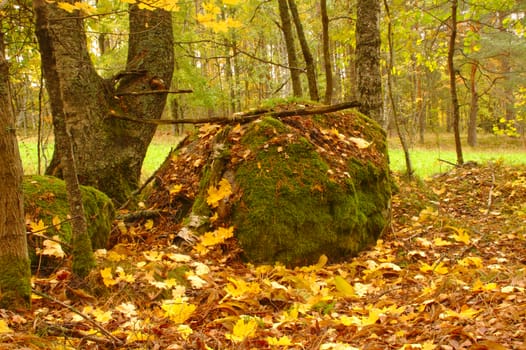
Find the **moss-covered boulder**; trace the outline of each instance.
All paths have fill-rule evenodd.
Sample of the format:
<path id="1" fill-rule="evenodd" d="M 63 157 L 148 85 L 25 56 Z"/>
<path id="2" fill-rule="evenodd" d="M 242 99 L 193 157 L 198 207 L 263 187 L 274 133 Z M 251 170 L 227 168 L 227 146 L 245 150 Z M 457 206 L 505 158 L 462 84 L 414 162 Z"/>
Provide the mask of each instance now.
<path id="1" fill-rule="evenodd" d="M 317 261 L 323 253 L 333 261 L 349 258 L 375 242 L 388 224 L 391 192 L 385 134 L 376 122 L 354 111 L 347 111 L 311 116 L 295 116 L 278 119 L 266 117 L 242 125 L 221 127 L 212 125 L 203 126 L 196 140 L 188 142 L 164 164 L 156 190 L 151 198 L 151 202 L 174 211 L 172 218 L 197 231 L 204 229 L 235 226 L 235 234 L 247 260 L 257 263 L 271 263 L 279 261 L 288 265 L 308 264 Z M 210 196 L 214 191 L 209 189 L 216 189 L 222 199 L 214 203 Z M 231 189 L 221 189 L 226 178 Z"/>
<path id="2" fill-rule="evenodd" d="M 47 227 L 45 231 L 36 233 L 50 237 L 57 235 L 62 242 L 70 244 L 72 232 L 69 217 L 69 205 L 67 199 L 66 189 L 64 181 L 55 177 L 34 175 L 24 177 L 23 188 L 25 213 L 28 224 L 33 227 L 41 221 Z M 86 186 L 81 186 L 83 201 L 88 227 L 88 233 L 91 239 L 93 249 L 105 248 L 108 242 L 112 223 L 115 216 L 115 210 L 111 200 L 103 193 L 92 187 Z M 37 236 L 29 235 L 29 246 L 32 265 L 36 263 L 35 248 L 40 247 L 42 239 Z M 46 263 L 52 261 L 48 259 Z"/>

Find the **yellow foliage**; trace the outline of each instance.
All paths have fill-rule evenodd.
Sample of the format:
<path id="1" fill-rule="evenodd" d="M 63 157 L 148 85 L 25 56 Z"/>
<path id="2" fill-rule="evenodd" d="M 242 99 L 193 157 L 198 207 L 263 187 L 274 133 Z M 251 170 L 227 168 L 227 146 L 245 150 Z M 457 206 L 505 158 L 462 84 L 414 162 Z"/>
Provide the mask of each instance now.
<path id="1" fill-rule="evenodd" d="M 266 339 L 269 345 L 274 346 L 289 346 L 294 345 L 288 336 L 283 336 L 279 338 L 280 339 L 273 337 L 267 337 Z"/>
<path id="2" fill-rule="evenodd" d="M 455 241 L 464 243 L 466 245 L 470 243 L 470 237 L 466 230 L 463 229 L 450 226 L 446 226 L 446 228 L 448 228 L 456 232 L 452 235 L 449 236 L 455 240 Z"/>
<path id="3" fill-rule="evenodd" d="M 2 319 L 0 319 L 0 334 L 10 333 L 14 331 L 13 330 L 9 328 L 9 327 L 6 321 Z"/>
<path id="4" fill-rule="evenodd" d="M 216 230 L 212 232 L 206 232 L 201 238 L 200 242 L 203 246 L 208 247 L 223 243 L 227 239 L 233 237 L 233 233 L 234 227 L 232 226 L 228 228 L 221 227 Z"/>
<path id="5" fill-rule="evenodd" d="M 356 296 L 353 286 L 348 283 L 345 279 L 340 276 L 335 276 L 333 281 L 338 292 L 340 292 L 343 296 L 348 297 L 352 297 Z"/>
<path id="6" fill-rule="evenodd" d="M 232 334 L 226 334 L 226 338 L 231 340 L 237 343 L 243 341 L 247 338 L 254 337 L 258 326 L 257 320 L 253 318 L 247 320 L 240 318 L 233 327 Z"/>
<path id="7" fill-rule="evenodd" d="M 447 274 L 449 271 L 447 267 L 443 266 L 443 262 L 438 263 L 440 264 L 435 264 L 431 266 L 426 263 L 422 263 L 421 268 L 420 266 L 420 271 L 425 273 L 430 271 L 433 272 L 443 275 Z"/>
<path id="8" fill-rule="evenodd" d="M 208 192 L 207 203 L 211 208 L 216 208 L 221 200 L 228 197 L 232 194 L 232 189 L 230 183 L 227 179 L 223 178 L 219 183 L 218 188 L 211 186 L 209 187 Z"/>
<path id="9" fill-rule="evenodd" d="M 174 300 L 165 300 L 161 306 L 161 307 L 165 312 L 165 316 L 169 318 L 173 322 L 177 324 L 181 324 L 185 322 L 192 314 L 196 310 L 196 305 L 183 302 L 182 299 L 178 299 Z"/>
<path id="10" fill-rule="evenodd" d="M 100 271 L 101 277 L 103 278 L 103 282 L 105 286 L 109 287 L 114 285 L 118 283 L 118 281 L 114 279 L 112 273 L 112 268 L 110 267 L 108 267 L 101 270 Z"/>
<path id="11" fill-rule="evenodd" d="M 226 285 L 224 289 L 228 294 L 234 298 L 237 298 L 253 294 L 256 294 L 260 292 L 260 285 L 256 282 L 250 282 L 248 283 L 241 279 L 230 278 L 227 279 L 230 283 Z"/>

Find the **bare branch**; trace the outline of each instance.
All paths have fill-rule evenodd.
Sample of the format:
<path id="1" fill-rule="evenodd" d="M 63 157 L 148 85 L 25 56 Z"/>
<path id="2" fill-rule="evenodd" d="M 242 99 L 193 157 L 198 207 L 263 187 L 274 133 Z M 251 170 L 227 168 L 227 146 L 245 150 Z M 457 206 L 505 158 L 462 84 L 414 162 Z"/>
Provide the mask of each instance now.
<path id="1" fill-rule="evenodd" d="M 293 116 L 304 116 L 317 114 L 334 112 L 346 109 L 359 107 L 360 103 L 356 101 L 351 101 L 333 105 L 306 108 L 308 107 L 293 110 L 275 111 L 270 109 L 266 110 L 261 110 L 239 113 L 226 117 L 202 118 L 195 118 L 174 120 L 160 119 L 154 119 L 138 118 L 119 114 L 114 111 L 110 111 L 110 116 L 113 118 L 141 123 L 145 123 L 158 125 L 183 124 L 201 124 L 210 123 L 223 124 L 249 122 L 250 121 L 261 117 L 268 116 L 278 118 Z"/>

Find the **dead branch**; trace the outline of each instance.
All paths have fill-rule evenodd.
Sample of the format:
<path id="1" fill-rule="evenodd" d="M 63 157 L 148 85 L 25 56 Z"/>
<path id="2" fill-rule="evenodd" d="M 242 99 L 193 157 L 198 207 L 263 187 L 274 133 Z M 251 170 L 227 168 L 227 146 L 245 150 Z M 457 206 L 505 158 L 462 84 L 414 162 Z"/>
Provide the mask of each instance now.
<path id="1" fill-rule="evenodd" d="M 268 116 L 278 118 L 293 116 L 303 116 L 334 112 L 346 109 L 359 107 L 360 103 L 356 101 L 352 101 L 333 105 L 313 107 L 305 107 L 292 110 L 276 111 L 271 109 L 252 111 L 237 113 L 227 117 L 203 118 L 195 118 L 174 120 L 160 119 L 152 119 L 138 118 L 119 114 L 114 111 L 110 111 L 110 116 L 117 119 L 143 123 L 159 125 L 176 124 L 198 124 L 213 123 L 218 124 L 241 123 L 248 122 L 261 117 Z"/>
<path id="2" fill-rule="evenodd" d="M 181 90 L 154 90 L 150 91 L 134 92 L 126 92 L 116 93 L 113 95 L 118 97 L 123 96 L 139 96 L 143 95 L 160 94 L 178 94 L 189 93 L 193 93 L 193 90 L 189 89 L 183 90 L 185 89 Z"/>

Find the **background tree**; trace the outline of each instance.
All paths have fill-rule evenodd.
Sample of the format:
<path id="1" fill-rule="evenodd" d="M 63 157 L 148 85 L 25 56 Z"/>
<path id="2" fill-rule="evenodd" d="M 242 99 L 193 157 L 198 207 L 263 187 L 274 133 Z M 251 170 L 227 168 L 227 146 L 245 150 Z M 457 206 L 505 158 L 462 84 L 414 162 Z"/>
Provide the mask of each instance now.
<path id="1" fill-rule="evenodd" d="M 360 111 L 377 121 L 385 128 L 386 124 L 383 113 L 383 107 L 382 84 L 380 68 L 380 48 L 381 44 L 379 23 L 380 9 L 380 0 L 357 0 L 357 7 L 356 34 L 356 66 L 357 76 L 358 100 L 361 104 Z"/>
<path id="2" fill-rule="evenodd" d="M 126 69 L 111 78 L 104 79 L 95 70 L 87 46 L 83 17 L 85 9 L 76 8 L 83 3 L 66 2 L 58 3 L 35 2 L 36 32 L 40 47 L 44 75 L 54 119 L 65 118 L 68 131 L 73 147 L 80 183 L 94 186 L 106 193 L 118 203 L 122 203 L 134 189 L 138 187 L 142 163 L 148 146 L 155 132 L 155 125 L 125 122 L 111 118 L 111 114 L 125 114 L 140 118 L 160 119 L 166 99 L 166 89 L 171 81 L 174 64 L 171 14 L 164 10 L 156 9 L 146 10 L 130 4 L 129 21 L 130 31 Z M 57 148 L 47 174 L 60 174 L 61 148 Z"/>
<path id="3" fill-rule="evenodd" d="M 0 194 L 0 240 L 2 244 L 0 250 L 0 308 L 7 308 L 12 309 L 29 307 L 31 299 L 30 268 L 27 245 L 23 205 L 22 184 L 23 172 L 16 135 L 16 124 L 12 106 L 9 83 L 9 66 L 5 56 L 3 24 L 0 19 Z M 5 6 L 2 2 L 0 9 Z"/>
<path id="4" fill-rule="evenodd" d="M 284 40 L 288 59 L 288 62 L 293 89 L 293 94 L 295 97 L 299 97 L 303 96 L 300 75 L 301 71 L 299 67 L 299 62 L 297 57 L 296 52 L 294 41 L 294 37 L 292 29 L 292 24 L 288 7 L 287 0 L 278 0 L 281 23 L 280 27 L 283 33 Z"/>

